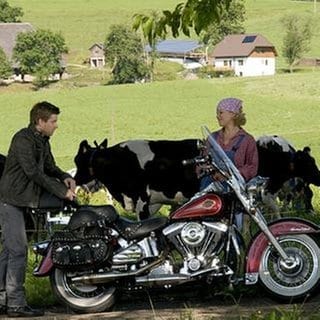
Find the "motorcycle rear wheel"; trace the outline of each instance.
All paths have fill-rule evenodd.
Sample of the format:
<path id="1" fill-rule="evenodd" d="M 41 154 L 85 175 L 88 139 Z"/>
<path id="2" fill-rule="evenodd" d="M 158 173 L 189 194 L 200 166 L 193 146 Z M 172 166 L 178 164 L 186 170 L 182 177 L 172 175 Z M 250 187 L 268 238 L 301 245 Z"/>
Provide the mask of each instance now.
<path id="1" fill-rule="evenodd" d="M 319 264 L 320 254 L 320 250 L 316 242 L 309 235 L 286 235 L 279 237 L 278 240 L 287 255 L 292 259 L 292 263 L 288 263 L 284 262 L 277 252 L 272 246 L 268 246 L 263 253 L 261 258 L 259 272 L 259 277 L 262 284 L 272 295 L 281 300 L 291 302 L 305 297 L 310 294 L 318 287 L 320 279 Z"/>
<path id="2" fill-rule="evenodd" d="M 78 313 L 94 313 L 106 311 L 112 307 L 115 302 L 115 295 L 116 291 L 115 287 L 103 285 L 85 284 L 74 284 L 71 280 L 70 272 L 58 269 L 55 269 L 50 276 L 51 286 L 54 293 L 59 300 L 65 305 Z"/>

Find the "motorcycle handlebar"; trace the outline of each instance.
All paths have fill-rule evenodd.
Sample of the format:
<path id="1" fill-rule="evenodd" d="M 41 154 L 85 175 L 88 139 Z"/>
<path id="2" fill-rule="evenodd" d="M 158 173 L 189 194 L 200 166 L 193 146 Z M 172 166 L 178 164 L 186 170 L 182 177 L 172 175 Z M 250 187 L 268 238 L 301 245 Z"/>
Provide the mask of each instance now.
<path id="1" fill-rule="evenodd" d="M 209 156 L 205 156 L 203 157 L 194 157 L 196 158 L 182 160 L 182 163 L 184 166 L 194 164 L 204 164 L 208 162 L 209 158 Z"/>

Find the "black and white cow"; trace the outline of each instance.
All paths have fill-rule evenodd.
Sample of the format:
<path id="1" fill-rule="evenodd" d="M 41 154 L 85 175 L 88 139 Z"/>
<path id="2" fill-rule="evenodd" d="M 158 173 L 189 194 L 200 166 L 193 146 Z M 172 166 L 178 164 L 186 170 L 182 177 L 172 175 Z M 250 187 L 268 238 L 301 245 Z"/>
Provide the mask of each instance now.
<path id="1" fill-rule="evenodd" d="M 290 201 L 294 197 L 302 196 L 305 210 L 312 211 L 312 199 L 313 193 L 309 185 L 312 184 L 320 187 L 320 173 L 314 158 L 311 155 L 311 150 L 308 146 L 301 150 L 296 151 L 294 147 L 286 140 L 281 137 L 273 135 L 261 137 L 257 139 L 257 144 L 259 155 L 259 165 L 258 174 L 262 176 L 266 176 L 270 178 L 268 186 L 269 193 L 264 201 L 273 211 L 275 214 L 279 214 L 279 209 L 276 204 L 275 199 L 277 195 L 284 198 L 284 201 Z"/>
<path id="2" fill-rule="evenodd" d="M 182 204 L 199 190 L 199 181 L 197 178 L 194 165 L 190 164 L 186 165 L 181 164 L 183 160 L 193 158 L 199 155 L 198 140 L 194 139 L 189 140 L 171 141 L 159 141 L 137 140 L 126 141 L 110 147 L 107 147 L 106 139 L 100 146 L 91 147 L 86 140 L 81 142 L 78 153 L 75 158 L 77 169 L 75 179 L 78 185 L 84 184 L 91 180 L 93 175 L 104 184 L 115 199 L 127 210 L 137 212 L 142 220 L 155 212 L 160 208 L 162 204 Z"/>
<path id="3" fill-rule="evenodd" d="M 182 166 L 182 160 L 194 158 L 199 155 L 198 140 L 194 139 L 173 141 L 159 141 L 137 140 L 126 141 L 108 148 L 106 141 L 99 146 L 91 147 L 86 140 L 82 141 L 75 159 L 77 170 L 75 178 L 78 185 L 87 183 L 95 177 L 103 183 L 112 195 L 125 209 L 137 212 L 141 218 L 145 218 L 159 209 L 162 204 L 182 204 L 199 190 L 199 182 L 193 165 Z M 259 154 L 259 175 L 270 177 L 268 190 L 275 195 L 286 181 L 293 177 L 299 177 L 309 184 L 320 185 L 320 174 L 314 159 L 308 151 L 295 151 L 292 146 L 280 137 L 273 136 L 260 138 L 257 142 Z"/>

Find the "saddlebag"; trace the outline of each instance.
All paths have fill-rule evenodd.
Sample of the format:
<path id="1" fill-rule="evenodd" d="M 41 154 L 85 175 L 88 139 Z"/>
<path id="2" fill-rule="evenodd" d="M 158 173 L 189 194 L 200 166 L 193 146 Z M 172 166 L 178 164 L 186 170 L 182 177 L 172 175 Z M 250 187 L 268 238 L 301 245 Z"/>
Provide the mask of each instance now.
<path id="1" fill-rule="evenodd" d="M 81 269 L 94 268 L 107 265 L 111 259 L 113 250 L 112 231 L 109 226 L 113 222 L 119 217 L 115 209 L 110 206 L 85 206 L 80 208 L 72 216 L 66 229 L 62 231 L 55 232 L 52 238 L 52 256 L 53 264 L 58 268 Z"/>
<path id="2" fill-rule="evenodd" d="M 93 234 L 81 237 L 78 237 L 69 231 L 65 230 L 65 231 L 56 232 L 53 236 L 52 241 L 52 260 L 55 267 L 66 269 L 85 269 L 94 267 L 95 268 L 106 264 L 112 255 L 112 246 L 109 239 L 103 236 Z"/>

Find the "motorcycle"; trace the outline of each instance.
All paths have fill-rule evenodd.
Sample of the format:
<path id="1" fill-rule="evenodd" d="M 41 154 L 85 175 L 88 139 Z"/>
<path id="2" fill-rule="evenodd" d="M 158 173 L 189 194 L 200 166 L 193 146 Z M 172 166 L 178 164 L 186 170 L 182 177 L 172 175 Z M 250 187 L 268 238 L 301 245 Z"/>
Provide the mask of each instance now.
<path id="1" fill-rule="evenodd" d="M 261 177 L 257 177 L 246 183 L 237 169 L 211 135 L 208 129 L 204 127 L 206 154 L 190 161 L 205 168 L 207 176 L 217 171 L 225 178 L 226 190 L 217 192 L 213 182 L 179 208 L 171 213 L 168 218 L 162 217 L 153 218 L 143 221 L 130 221 L 120 216 L 112 206 L 84 206 L 76 209 L 65 229 L 54 232 L 50 240 L 36 243 L 33 248 L 34 252 L 43 258 L 32 274 L 38 277 L 49 276 L 53 291 L 61 302 L 76 312 L 85 313 L 100 312 L 110 309 L 116 301 L 117 294 L 126 290 L 131 291 L 157 287 L 170 287 L 188 283 L 204 282 L 214 287 L 220 279 L 225 281 L 226 285 L 242 282 L 246 285 L 260 284 L 275 297 L 285 301 L 292 301 L 303 298 L 315 291 L 320 281 L 319 263 L 320 251 L 317 243 L 320 231 L 318 226 L 306 220 L 295 218 L 286 218 L 267 223 L 259 207 L 259 200 L 265 191 L 267 180 Z M 240 209 L 257 226 L 258 230 L 247 246 L 235 221 Z"/>

